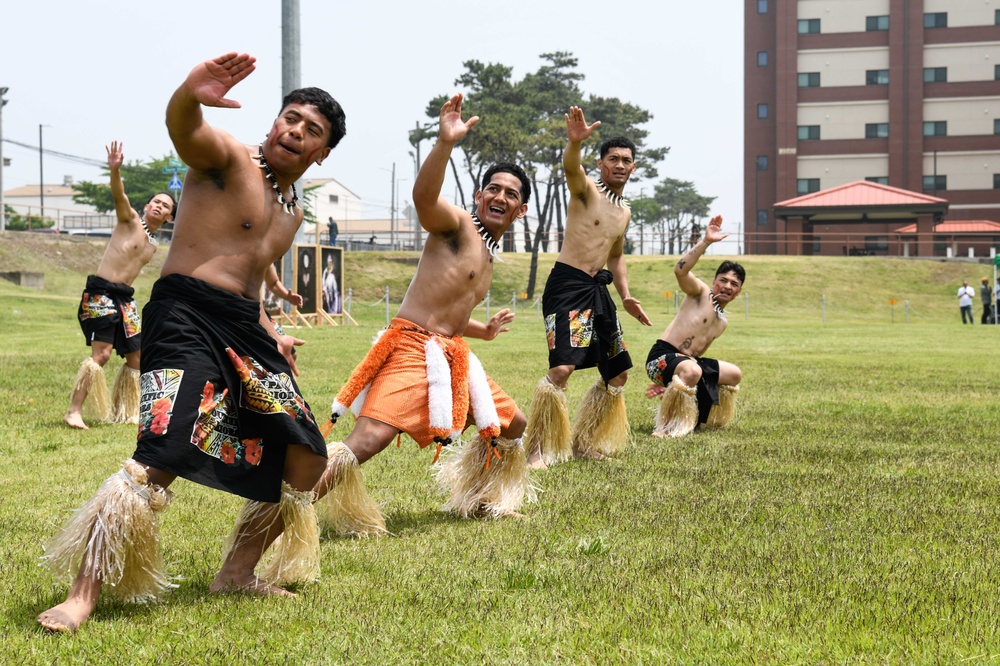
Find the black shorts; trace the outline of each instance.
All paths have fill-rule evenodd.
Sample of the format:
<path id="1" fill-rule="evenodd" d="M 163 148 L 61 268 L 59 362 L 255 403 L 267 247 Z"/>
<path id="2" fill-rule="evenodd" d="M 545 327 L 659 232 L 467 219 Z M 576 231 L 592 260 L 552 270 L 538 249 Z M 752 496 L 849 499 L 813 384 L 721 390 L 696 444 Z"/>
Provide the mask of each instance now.
<path id="1" fill-rule="evenodd" d="M 114 283 L 94 275 L 89 275 L 78 309 L 78 320 L 89 347 L 95 341 L 111 344 L 116 352 L 123 357 L 140 349 L 141 343 L 141 324 L 132 286 L 120 283 Z"/>
<path id="2" fill-rule="evenodd" d="M 711 406 L 719 404 L 718 392 L 719 362 L 715 359 L 700 357 L 695 357 L 684 354 L 668 342 L 658 339 L 651 349 L 647 358 L 646 367 L 647 374 L 652 381 L 662 386 L 668 386 L 679 364 L 687 360 L 694 360 L 701 368 L 702 374 L 697 386 L 697 399 L 699 410 L 699 422 L 706 423 Z"/>

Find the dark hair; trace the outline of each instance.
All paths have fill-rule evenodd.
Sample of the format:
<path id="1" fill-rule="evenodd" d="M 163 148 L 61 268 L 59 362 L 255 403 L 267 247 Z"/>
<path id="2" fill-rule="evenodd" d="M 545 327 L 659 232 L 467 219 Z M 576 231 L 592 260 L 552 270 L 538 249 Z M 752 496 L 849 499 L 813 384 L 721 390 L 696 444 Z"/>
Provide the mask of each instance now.
<path id="1" fill-rule="evenodd" d="M 738 277 L 742 286 L 745 282 L 745 270 L 743 266 L 738 263 L 728 260 L 721 263 L 716 272 L 716 277 L 722 273 L 735 272 Z"/>
<path id="2" fill-rule="evenodd" d="M 307 87 L 294 90 L 290 92 L 283 98 L 281 112 L 290 104 L 296 103 L 314 106 L 330 122 L 330 135 L 326 146 L 333 149 L 346 134 L 346 119 L 344 111 L 338 102 L 324 90 L 314 87 Z"/>
<path id="3" fill-rule="evenodd" d="M 162 194 L 170 198 L 172 205 L 171 210 L 169 214 L 172 216 L 176 213 L 177 203 L 173 195 L 168 192 L 156 192 L 150 196 L 146 203 L 147 206 L 155 197 Z"/>
<path id="4" fill-rule="evenodd" d="M 632 155 L 632 159 L 635 160 L 636 149 L 635 145 L 629 138 L 622 136 L 616 136 L 618 137 L 613 137 L 603 142 L 600 148 L 600 158 L 603 159 L 611 148 L 626 148 L 630 150 Z"/>
<path id="5" fill-rule="evenodd" d="M 520 191 L 522 200 L 522 204 L 527 204 L 530 198 L 531 192 L 531 186 L 529 178 L 522 168 L 511 162 L 498 162 L 491 166 L 486 172 L 482 181 L 482 189 L 486 188 L 495 174 L 499 172 L 510 173 L 519 179 L 521 183 L 521 187 Z"/>

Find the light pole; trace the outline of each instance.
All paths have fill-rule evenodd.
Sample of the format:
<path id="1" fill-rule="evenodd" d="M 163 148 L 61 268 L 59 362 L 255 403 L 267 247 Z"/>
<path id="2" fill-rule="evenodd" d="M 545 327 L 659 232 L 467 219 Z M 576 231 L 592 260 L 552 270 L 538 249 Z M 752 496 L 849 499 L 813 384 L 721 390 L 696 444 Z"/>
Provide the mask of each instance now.
<path id="1" fill-rule="evenodd" d="M 42 131 L 43 125 L 39 123 L 39 157 L 40 179 L 40 217 L 43 222 L 44 220 L 44 187 L 43 164 L 43 152 Z M 30 227 L 30 221 L 29 223 L 29 229 Z"/>
<path id="2" fill-rule="evenodd" d="M 414 161 L 414 182 L 415 184 L 419 173 L 420 153 L 419 140 L 415 144 L 415 151 L 408 151 L 408 153 Z M 422 250 L 422 228 L 420 225 L 418 220 L 416 225 L 415 250 Z M 411 202 L 411 209 L 413 208 Z M 417 125 L 419 129 L 419 123 Z"/>
<path id="3" fill-rule="evenodd" d="M 3 192 L 3 167 L 4 165 L 3 150 L 2 116 L 3 108 L 9 101 L 3 97 L 9 91 L 9 87 L 0 87 L 0 233 L 6 230 L 6 220 L 4 199 Z"/>
<path id="4" fill-rule="evenodd" d="M 391 174 L 392 178 L 391 187 L 390 214 L 390 248 L 395 249 L 395 217 L 396 211 L 395 206 L 396 192 L 395 163 L 393 162 Z"/>

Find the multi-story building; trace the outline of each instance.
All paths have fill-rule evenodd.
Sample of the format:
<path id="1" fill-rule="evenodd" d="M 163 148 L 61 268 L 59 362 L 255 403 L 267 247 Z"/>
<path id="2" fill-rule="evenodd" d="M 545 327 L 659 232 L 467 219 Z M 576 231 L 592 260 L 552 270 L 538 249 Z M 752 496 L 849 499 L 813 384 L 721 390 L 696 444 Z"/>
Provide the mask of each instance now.
<path id="1" fill-rule="evenodd" d="M 784 222 L 775 212 L 774 204 L 856 181 L 869 181 L 947 200 L 947 212 L 932 222 L 1000 220 L 1000 0 L 747 0 L 745 16 L 745 149 L 744 162 L 746 246 L 750 253 L 783 253 Z M 857 235 L 884 238 L 913 223 L 916 217 L 903 215 L 873 222 L 878 216 L 858 215 L 823 221 Z M 841 254 L 842 242 L 822 243 L 810 227 L 817 253 Z"/>

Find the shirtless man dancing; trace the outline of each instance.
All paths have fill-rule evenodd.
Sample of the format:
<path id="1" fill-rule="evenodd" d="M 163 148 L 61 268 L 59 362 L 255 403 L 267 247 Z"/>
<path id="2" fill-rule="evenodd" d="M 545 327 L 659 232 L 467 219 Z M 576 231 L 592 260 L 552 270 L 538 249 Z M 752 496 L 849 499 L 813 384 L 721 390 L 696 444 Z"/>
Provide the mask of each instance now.
<path id="1" fill-rule="evenodd" d="M 740 294 L 745 278 L 745 270 L 740 264 L 730 261 L 722 262 L 710 287 L 691 274 L 691 270 L 710 245 L 727 237 L 721 230 L 722 216 L 716 216 L 710 221 L 704 238 L 692 247 L 676 264 L 674 272 L 681 290 L 686 294 L 676 315 L 648 355 L 646 366 L 647 373 L 653 383 L 646 394 L 650 397 L 662 396 L 653 435 L 660 437 L 682 437 L 696 428 L 700 423 L 712 428 L 725 426 L 733 416 L 742 373 L 734 364 L 702 356 L 727 327 L 727 318 L 724 308 Z"/>
<path id="2" fill-rule="evenodd" d="M 52 631 L 73 631 L 92 614 L 102 589 L 131 602 L 155 599 L 173 585 L 163 573 L 156 532 L 157 514 L 170 502 L 169 484 L 178 476 L 247 498 L 230 539 L 224 562 L 209 590 L 291 596 L 279 585 L 318 577 L 318 528 L 312 506 L 313 488 L 326 466 L 326 444 L 293 379 L 292 338 L 276 335 L 260 304 L 260 288 L 268 267 L 289 248 L 303 217 L 293 183 L 313 164 L 322 162 L 346 132 L 342 107 L 321 89 L 305 88 L 289 93 L 263 144 L 247 146 L 205 122 L 201 106 L 237 108 L 239 103 L 224 96 L 254 70 L 254 57 L 230 53 L 196 66 L 170 99 L 165 119 L 177 153 L 190 167 L 171 249 L 144 312 L 145 328 L 141 361 L 141 418 L 136 452 L 66 524 L 46 549 L 45 561 L 58 573 L 73 581 L 66 601 L 40 614 L 37 621 Z M 254 573 L 263 553 L 282 531 L 286 532 L 260 579 Z"/>
<path id="3" fill-rule="evenodd" d="M 530 465 L 537 469 L 575 457 L 602 458 L 621 449 L 628 440 L 628 425 L 622 393 L 632 363 L 622 338 L 620 324 L 607 285 L 613 282 L 622 300 L 623 307 L 643 325 L 652 325 L 637 299 L 630 295 L 624 251 L 625 232 L 630 221 L 630 210 L 621 193 L 636 167 L 634 143 L 622 136 L 604 141 L 597 164 L 600 176 L 597 182 L 588 178 L 581 164 L 581 145 L 601 123 L 587 124 L 582 109 L 573 106 L 566 116 L 568 141 L 563 160 L 570 197 L 567 212 L 566 236 L 559 257 L 547 280 L 542 301 L 549 352 L 549 371 L 537 384 L 530 411 L 526 439 Z M 575 428 L 571 431 L 565 389 L 572 372 L 597 365 L 601 377 L 586 393 L 578 409 Z"/>
<path id="4" fill-rule="evenodd" d="M 463 95 L 457 93 L 441 107 L 438 139 L 419 171 L 412 193 L 420 224 L 429 234 L 416 272 L 396 315 L 332 403 L 334 421 L 351 408 L 359 418 L 344 443 L 330 443 L 330 465 L 316 489 L 318 495 L 330 494 L 320 505 L 320 515 L 342 533 L 385 533 L 384 518 L 365 491 L 357 467 L 387 447 L 403 431 L 412 437 L 422 448 L 437 442 L 438 448 L 457 439 L 469 424 L 476 424 L 477 436 L 440 468 L 438 478 L 451 494 L 446 508 L 462 516 L 514 514 L 529 493 L 525 456 L 520 440 L 526 420 L 516 404 L 485 372 L 463 338 L 494 339 L 515 316 L 503 309 L 485 324 L 469 318 L 489 289 L 501 237 L 513 222 L 526 215 L 531 183 L 521 168 L 505 161 L 489 167 L 475 196 L 475 210 L 472 214 L 447 202 L 440 194 L 453 148 L 480 118 L 461 119 Z"/>
<path id="5" fill-rule="evenodd" d="M 164 192 L 153 195 L 145 206 L 142 218 L 132 207 L 125 192 L 120 170 L 124 160 L 122 145 L 115 140 L 107 150 L 111 189 L 115 205 L 117 222 L 96 274 L 88 276 L 78 311 L 78 320 L 92 352 L 79 369 L 64 422 L 73 428 L 88 429 L 81 412 L 88 394 L 99 418 L 114 423 L 138 423 L 139 396 L 140 318 L 131 284 L 156 251 L 155 234 L 162 224 L 173 219 L 176 204 L 172 196 Z M 110 359 L 113 350 L 126 360 L 117 373 L 110 401 L 103 368 Z"/>

